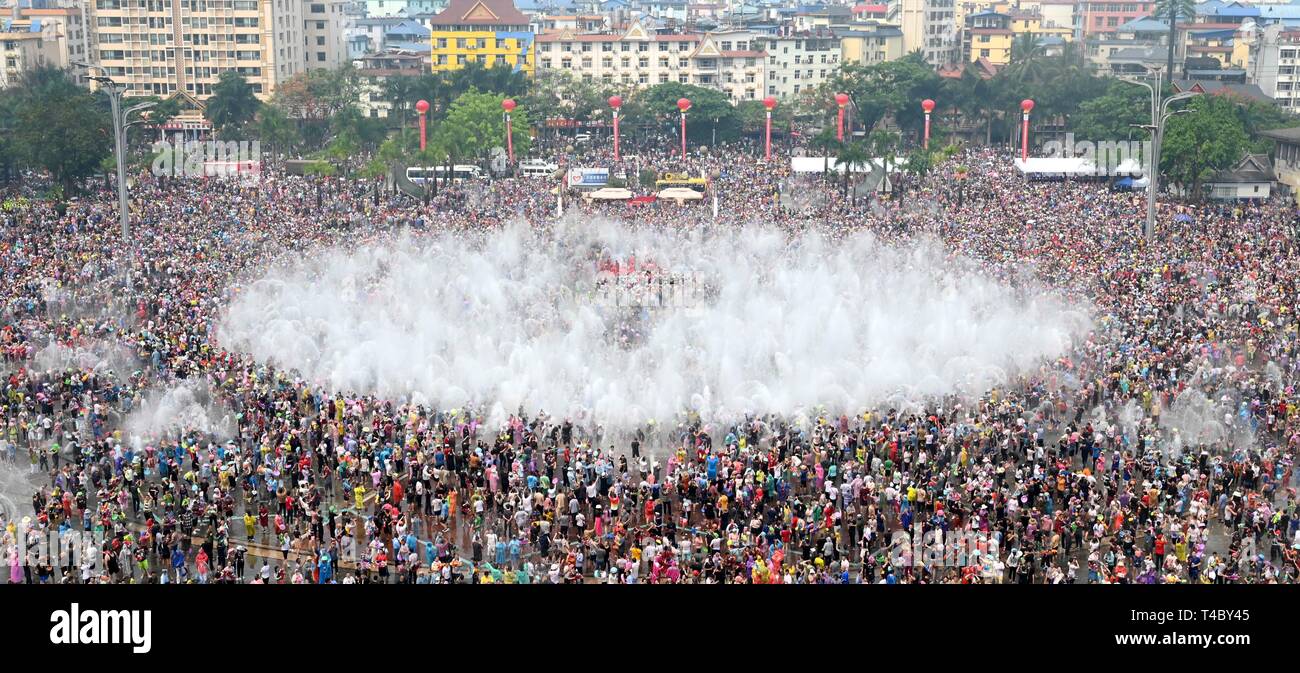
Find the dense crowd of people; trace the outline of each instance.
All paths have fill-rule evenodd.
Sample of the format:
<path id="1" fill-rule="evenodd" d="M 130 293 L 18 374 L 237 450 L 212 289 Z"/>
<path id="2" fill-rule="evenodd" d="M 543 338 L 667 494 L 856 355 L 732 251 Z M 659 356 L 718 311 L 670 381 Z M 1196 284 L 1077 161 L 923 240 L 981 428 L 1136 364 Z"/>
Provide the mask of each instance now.
<path id="1" fill-rule="evenodd" d="M 445 186 L 426 202 L 361 181 L 300 178 L 269 170 L 255 181 L 140 178 L 132 189 L 131 240 L 124 245 L 111 192 L 92 191 L 63 205 L 38 198 L 42 178 L 29 175 L 6 192 L 15 206 L 0 213 L 3 385 L 0 442 L 4 577 L 10 583 L 580 583 L 1291 583 L 1300 575 L 1293 462 L 1300 440 L 1296 306 L 1300 266 L 1294 207 L 1278 200 L 1253 204 L 1161 203 L 1157 239 L 1142 239 L 1143 196 L 1094 182 L 1026 182 L 996 150 L 970 149 L 906 183 L 903 193 L 843 196 L 840 181 L 791 174 L 787 158 L 764 164 L 750 148 L 695 153 L 687 162 L 642 152 L 627 171 L 668 170 L 709 176 L 720 206 L 593 204 L 569 195 L 566 217 L 620 216 L 641 226 L 723 228 L 775 223 L 794 236 L 813 228 L 833 235 L 866 229 L 890 243 L 931 236 L 1009 284 L 1029 274 L 1093 312 L 1096 327 L 1066 354 L 979 396 L 926 400 L 923 407 L 849 410 L 803 423 L 770 414 L 707 424 L 694 416 L 631 431 L 615 445 L 579 421 L 529 412 L 493 428 L 473 409 L 446 409 L 332 389 L 223 347 L 214 334 L 224 306 L 258 273 L 325 245 L 361 245 L 403 232 L 482 232 L 518 218 L 543 229 L 557 216 L 556 195 L 548 179 L 504 179 Z M 202 383 L 231 415 L 230 427 L 217 428 L 179 418 L 133 423 L 156 391 L 181 381 Z M 94 532 L 84 554 L 32 557 L 41 540 L 69 531 Z"/>

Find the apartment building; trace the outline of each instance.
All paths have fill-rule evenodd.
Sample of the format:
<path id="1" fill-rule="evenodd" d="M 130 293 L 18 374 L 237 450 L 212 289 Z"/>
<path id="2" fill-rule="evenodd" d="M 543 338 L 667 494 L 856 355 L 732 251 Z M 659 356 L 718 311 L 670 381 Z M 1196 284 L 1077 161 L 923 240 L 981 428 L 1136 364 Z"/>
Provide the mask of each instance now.
<path id="1" fill-rule="evenodd" d="M 569 71 L 582 80 L 637 87 L 646 87 L 666 82 L 697 83 L 693 59 L 705 38 L 702 33 L 658 33 L 648 29 L 642 21 L 634 21 L 624 33 L 580 33 L 568 30 L 537 35 L 537 62 L 539 68 Z M 729 51 L 750 51 L 753 45 L 734 40 Z M 704 58 L 722 59 L 721 55 Z M 721 52 L 721 44 L 716 48 Z"/>
<path id="2" fill-rule="evenodd" d="M 970 62 L 985 58 L 995 65 L 1006 65 L 1010 63 L 1013 39 L 1014 34 L 1011 28 L 1012 22 L 1012 15 L 991 11 L 985 11 L 968 15 L 965 19 L 965 24 L 962 36 L 962 45 L 963 61 Z"/>
<path id="3" fill-rule="evenodd" d="M 242 73 L 260 98 L 270 98 L 276 86 L 306 68 L 303 0 L 87 0 L 91 61 L 104 68 L 108 75 L 127 87 L 127 94 L 168 96 L 182 92 L 200 100 L 210 96 L 221 74 L 229 69 Z"/>
<path id="4" fill-rule="evenodd" d="M 315 68 L 334 69 L 348 61 L 347 34 L 351 20 L 346 11 L 349 4 L 348 0 L 308 0 L 304 9 L 304 52 L 305 66 L 309 69 Z"/>
<path id="5" fill-rule="evenodd" d="M 1285 109 L 1300 113 L 1300 28 L 1289 27 L 1279 23 L 1265 26 L 1251 25 L 1243 26 L 1239 40 L 1246 48 L 1248 53 L 1244 67 L 1248 80 L 1258 86 L 1264 94 L 1274 99 L 1278 105 Z"/>
<path id="6" fill-rule="evenodd" d="M 926 61 L 935 67 L 956 63 L 960 57 L 961 44 L 954 0 L 896 0 L 889 15 L 890 22 L 899 26 L 903 33 L 903 50 L 908 53 L 920 50 Z"/>
<path id="7" fill-rule="evenodd" d="M 1086 38 L 1114 38 L 1120 27 L 1136 19 L 1151 16 L 1155 10 L 1155 3 L 1147 1 L 1121 2 L 1094 0 L 1078 0 L 1076 12 L 1081 35 Z"/>
<path id="8" fill-rule="evenodd" d="M 39 67 L 43 63 L 46 56 L 41 33 L 28 30 L 17 30 L 0 22 L 0 88 L 17 85 L 26 71 Z"/>
<path id="9" fill-rule="evenodd" d="M 11 33 L 39 33 L 41 37 L 40 56 L 43 63 L 60 68 L 68 68 L 73 62 L 85 61 L 88 55 L 88 34 L 86 27 L 84 6 L 55 6 L 41 0 L 15 0 L 8 6 L 0 10 L 0 30 Z M 73 74 L 80 82 L 80 73 Z"/>
<path id="10" fill-rule="evenodd" d="M 767 54 L 767 77 L 766 94 L 782 99 L 791 99 L 806 91 L 816 88 L 833 77 L 840 66 L 842 54 L 841 38 L 828 28 L 801 33 L 790 31 L 761 37 L 757 42 L 758 47 Z"/>
<path id="11" fill-rule="evenodd" d="M 841 63 L 870 65 L 898 59 L 905 55 L 903 44 L 903 32 L 899 27 L 887 25 L 855 25 L 845 28 L 834 28 L 834 34 L 840 38 L 841 52 Z"/>
<path id="12" fill-rule="evenodd" d="M 485 66 L 505 64 L 531 74 L 536 64 L 535 34 L 530 26 L 530 19 L 516 8 L 511 0 L 451 0 L 447 8 L 431 19 L 431 67 L 434 72 L 459 69 L 469 62 L 477 62 Z"/>
<path id="13" fill-rule="evenodd" d="M 697 49 L 691 54 L 690 63 L 692 69 L 691 84 L 718 89 L 726 93 L 733 103 L 749 100 L 757 100 L 764 97 L 764 85 L 768 78 L 766 54 L 760 47 L 762 43 L 756 34 L 746 31 L 722 31 L 705 35 Z"/>

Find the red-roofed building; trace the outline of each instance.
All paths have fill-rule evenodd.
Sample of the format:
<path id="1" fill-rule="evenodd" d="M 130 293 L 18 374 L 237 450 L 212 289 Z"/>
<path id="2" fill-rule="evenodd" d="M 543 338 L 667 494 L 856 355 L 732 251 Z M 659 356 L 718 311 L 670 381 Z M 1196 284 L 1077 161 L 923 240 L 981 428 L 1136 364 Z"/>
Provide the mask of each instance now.
<path id="1" fill-rule="evenodd" d="M 885 20 L 888 14 L 889 8 L 888 3 L 862 3 L 852 7 L 851 11 L 855 20 L 868 20 L 872 19 L 881 20 Z"/>

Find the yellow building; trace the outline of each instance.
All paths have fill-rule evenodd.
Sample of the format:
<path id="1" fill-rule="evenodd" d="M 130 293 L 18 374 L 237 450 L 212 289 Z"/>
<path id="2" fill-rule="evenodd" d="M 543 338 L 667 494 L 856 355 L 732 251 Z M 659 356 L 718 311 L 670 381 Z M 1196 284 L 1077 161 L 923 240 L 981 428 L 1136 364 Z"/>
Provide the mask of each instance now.
<path id="1" fill-rule="evenodd" d="M 983 58 L 996 65 L 1006 65 L 1010 63 L 1014 34 L 1011 29 L 1012 17 L 1007 14 L 990 11 L 984 11 L 966 16 L 963 34 L 963 60 L 973 62 Z"/>
<path id="2" fill-rule="evenodd" d="M 433 71 L 456 70 L 471 62 L 477 62 L 488 68 L 503 63 L 531 75 L 535 66 L 535 36 L 529 25 L 529 19 L 514 6 L 512 0 L 451 0 L 447 8 L 432 18 L 430 23 L 432 33 L 431 66 Z"/>

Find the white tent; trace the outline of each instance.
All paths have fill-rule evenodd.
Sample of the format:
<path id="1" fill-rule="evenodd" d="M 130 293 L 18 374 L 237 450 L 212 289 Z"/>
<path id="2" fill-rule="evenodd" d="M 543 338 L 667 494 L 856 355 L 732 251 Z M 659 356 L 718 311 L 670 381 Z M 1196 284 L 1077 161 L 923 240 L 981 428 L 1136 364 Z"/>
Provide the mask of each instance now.
<path id="1" fill-rule="evenodd" d="M 583 196 L 590 200 L 627 200 L 634 196 L 631 191 L 623 188 L 619 188 L 605 187 L 589 193 Z"/>
<path id="2" fill-rule="evenodd" d="M 703 199 L 703 194 L 692 189 L 679 187 L 672 187 L 660 191 L 657 196 L 661 199 L 678 201 L 679 203 L 688 200 L 693 201 Z"/>
<path id="3" fill-rule="evenodd" d="M 1091 158 L 1081 157 L 1032 157 L 1027 160 L 1015 159 L 1013 164 L 1021 174 L 1029 178 L 1040 177 L 1093 178 L 1131 177 L 1135 179 L 1145 174 L 1145 169 L 1141 162 L 1133 158 L 1125 158 L 1117 164 L 1110 164 L 1106 162 L 1099 164 Z"/>
<path id="4" fill-rule="evenodd" d="M 820 173 L 828 167 L 829 172 L 842 173 L 842 169 L 834 157 L 791 157 L 791 168 L 794 173 Z M 858 164 L 853 167 L 854 174 L 861 174 L 870 173 L 873 168 L 864 164 Z M 895 158 L 890 165 L 890 172 L 901 171 L 905 162 L 901 159 Z M 884 159 L 876 158 L 870 161 L 877 169 L 884 165 Z"/>

